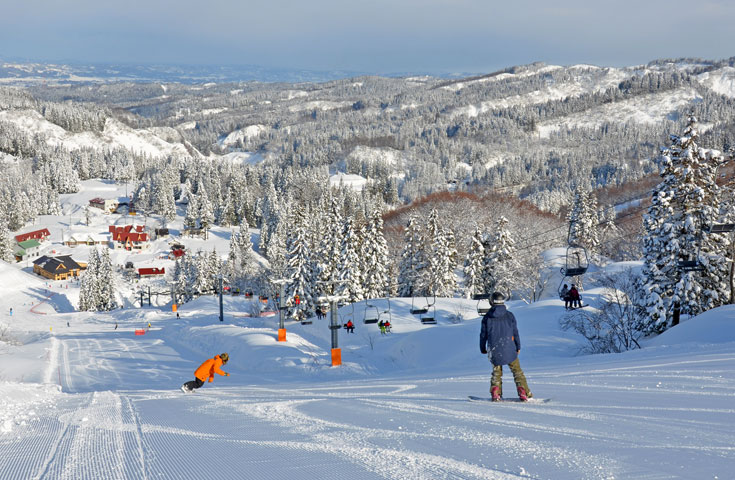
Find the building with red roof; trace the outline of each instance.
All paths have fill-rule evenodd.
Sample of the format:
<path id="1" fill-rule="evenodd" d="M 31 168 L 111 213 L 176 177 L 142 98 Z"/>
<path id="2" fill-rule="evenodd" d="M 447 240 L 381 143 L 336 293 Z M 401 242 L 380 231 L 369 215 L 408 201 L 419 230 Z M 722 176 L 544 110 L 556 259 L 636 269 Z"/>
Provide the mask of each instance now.
<path id="1" fill-rule="evenodd" d="M 157 268 L 138 268 L 138 276 L 142 278 L 142 277 L 146 277 L 155 276 L 165 275 L 165 268 L 161 267 L 162 268 Z"/>
<path id="2" fill-rule="evenodd" d="M 117 249 L 120 248 L 128 250 L 140 250 L 148 248 L 150 246 L 148 234 L 144 230 L 144 225 L 138 225 L 136 226 L 132 225 L 120 226 L 110 225 L 109 230 L 113 247 Z"/>
<path id="3" fill-rule="evenodd" d="M 39 230 L 21 234 L 15 236 L 16 243 L 24 242 L 32 239 L 37 241 L 42 242 L 46 240 L 50 237 L 50 233 L 48 229 L 44 228 Z"/>

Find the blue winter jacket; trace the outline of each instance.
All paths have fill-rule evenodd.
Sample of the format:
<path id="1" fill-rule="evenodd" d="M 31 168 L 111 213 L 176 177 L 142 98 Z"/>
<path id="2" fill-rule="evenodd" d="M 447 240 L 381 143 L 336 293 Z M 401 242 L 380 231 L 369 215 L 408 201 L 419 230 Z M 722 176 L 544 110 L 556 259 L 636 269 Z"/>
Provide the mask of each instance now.
<path id="1" fill-rule="evenodd" d="M 506 309 L 505 305 L 494 305 L 484 316 L 481 323 L 480 342 L 480 348 L 481 352 L 487 351 L 491 362 L 494 366 L 511 364 L 517 357 L 517 352 L 520 351 L 521 345 L 517 327 L 517 323 L 513 314 Z"/>

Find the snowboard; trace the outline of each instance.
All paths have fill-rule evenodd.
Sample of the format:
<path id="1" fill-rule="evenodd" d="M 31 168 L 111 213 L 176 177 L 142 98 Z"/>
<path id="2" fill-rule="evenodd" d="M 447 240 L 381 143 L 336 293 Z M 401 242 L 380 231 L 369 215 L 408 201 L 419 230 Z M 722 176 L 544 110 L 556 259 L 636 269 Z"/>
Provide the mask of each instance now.
<path id="1" fill-rule="evenodd" d="M 490 397 L 481 397 L 469 395 L 468 397 L 469 401 L 476 401 L 494 403 L 506 403 L 510 402 L 517 403 L 521 403 L 538 404 L 547 403 L 552 400 L 548 398 L 543 399 L 541 398 L 529 398 L 526 402 L 522 402 L 519 398 L 511 398 L 503 399 L 497 402 L 493 402 Z"/>
<path id="2" fill-rule="evenodd" d="M 185 386 L 187 385 L 183 384 L 182 385 L 180 388 L 181 391 L 185 393 L 193 393 L 194 390 L 190 390 Z"/>

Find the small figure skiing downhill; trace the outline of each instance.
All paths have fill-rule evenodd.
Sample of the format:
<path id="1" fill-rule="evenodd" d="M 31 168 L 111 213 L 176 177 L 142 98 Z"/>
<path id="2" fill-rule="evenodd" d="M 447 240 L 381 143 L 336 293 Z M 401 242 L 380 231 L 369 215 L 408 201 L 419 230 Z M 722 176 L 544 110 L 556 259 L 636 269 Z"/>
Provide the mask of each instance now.
<path id="1" fill-rule="evenodd" d="M 188 394 L 204 385 L 205 381 L 212 382 L 216 373 L 223 376 L 231 376 L 228 372 L 223 371 L 220 367 L 226 364 L 229 359 L 229 355 L 227 353 L 223 353 L 207 360 L 200 365 L 195 372 L 195 380 L 184 383 L 181 387 L 181 390 Z"/>
<path id="2" fill-rule="evenodd" d="M 487 354 L 493 366 L 490 392 L 492 397 L 492 401 L 502 401 L 502 371 L 503 365 L 508 365 L 514 377 L 520 401 L 526 401 L 533 396 L 528 387 L 526 379 L 519 362 L 518 355 L 520 353 L 521 345 L 515 317 L 504 305 L 504 296 L 498 292 L 494 292 L 491 299 L 491 308 L 484 316 L 481 323 L 480 342 L 480 350 L 482 354 Z"/>

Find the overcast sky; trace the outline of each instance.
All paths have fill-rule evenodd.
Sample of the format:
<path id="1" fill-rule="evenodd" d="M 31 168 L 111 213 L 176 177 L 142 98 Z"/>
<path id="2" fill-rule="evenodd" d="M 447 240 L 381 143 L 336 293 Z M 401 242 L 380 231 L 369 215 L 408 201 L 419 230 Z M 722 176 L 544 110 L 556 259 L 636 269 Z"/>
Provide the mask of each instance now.
<path id="1" fill-rule="evenodd" d="M 605 66 L 637 65 L 657 58 L 696 57 L 719 59 L 735 56 L 735 0 L 624 0 L 600 2 L 587 0 L 199 0 L 0 0 L 0 59 L 87 63 L 247 65 L 317 70 L 344 70 L 375 73 L 420 72 L 443 74 L 455 72 L 486 72 L 536 61 L 564 65 L 584 63 Z"/>

